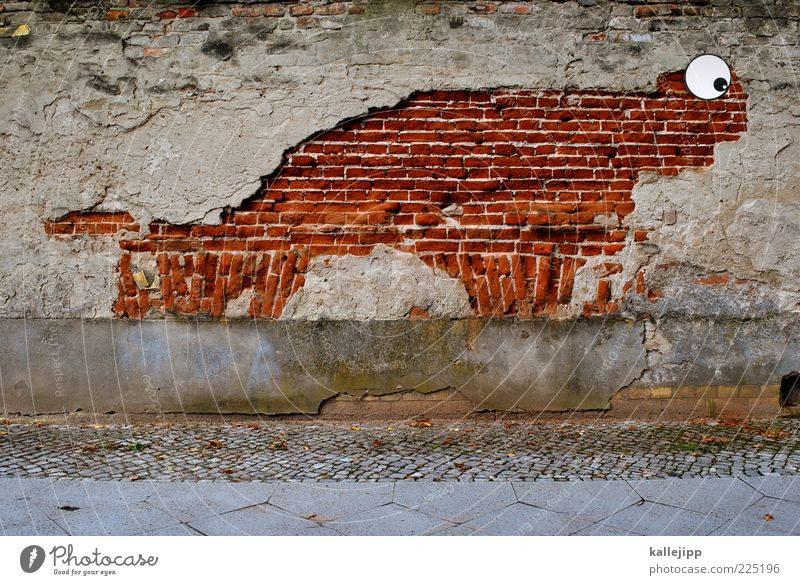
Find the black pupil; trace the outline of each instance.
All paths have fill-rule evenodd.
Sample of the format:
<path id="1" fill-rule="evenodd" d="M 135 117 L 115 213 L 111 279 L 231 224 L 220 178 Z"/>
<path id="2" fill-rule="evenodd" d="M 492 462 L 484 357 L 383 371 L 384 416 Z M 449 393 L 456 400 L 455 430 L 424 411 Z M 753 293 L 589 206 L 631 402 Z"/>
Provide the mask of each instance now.
<path id="1" fill-rule="evenodd" d="M 720 77 L 715 80 L 713 85 L 716 90 L 721 92 L 726 90 L 728 86 L 728 83 L 726 79 Z"/>

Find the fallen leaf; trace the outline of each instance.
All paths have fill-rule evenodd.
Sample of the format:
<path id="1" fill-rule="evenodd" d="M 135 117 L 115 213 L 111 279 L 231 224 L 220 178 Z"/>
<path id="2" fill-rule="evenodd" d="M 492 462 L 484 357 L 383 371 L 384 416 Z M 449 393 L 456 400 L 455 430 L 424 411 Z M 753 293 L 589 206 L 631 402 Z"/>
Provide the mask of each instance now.
<path id="1" fill-rule="evenodd" d="M 311 521 L 320 523 L 329 522 L 334 520 L 338 517 L 333 517 L 323 516 L 316 513 L 312 513 L 312 514 L 305 516 L 306 519 Z"/>
<path id="2" fill-rule="evenodd" d="M 141 477 L 138 475 L 134 475 L 127 478 L 131 481 L 136 481 L 141 480 Z"/>
<path id="3" fill-rule="evenodd" d="M 222 446 L 221 440 L 213 439 L 208 441 L 205 445 L 206 448 L 211 449 L 220 449 Z"/>
<path id="4" fill-rule="evenodd" d="M 96 452 L 97 450 L 97 446 L 93 444 L 86 444 L 81 447 L 82 451 L 89 452 Z"/>
<path id="5" fill-rule="evenodd" d="M 235 473 L 235 470 L 231 468 L 228 468 L 220 470 L 220 473 L 227 474 L 231 474 Z"/>
<path id="6" fill-rule="evenodd" d="M 508 457 L 514 457 L 515 455 L 515 453 L 514 452 L 510 452 L 505 455 Z"/>
<path id="7" fill-rule="evenodd" d="M 433 425 L 429 419 L 417 419 L 409 422 L 408 426 L 413 428 L 430 427 Z"/>
<path id="8" fill-rule="evenodd" d="M 308 445 L 303 445 L 303 449 L 306 451 L 310 451 L 308 450 L 310 449 Z"/>
<path id="9" fill-rule="evenodd" d="M 462 470 L 468 469 L 467 468 L 466 464 L 458 462 L 456 463 L 454 463 L 454 465 L 457 469 Z"/>
<path id="10" fill-rule="evenodd" d="M 351 432 L 352 431 L 360 431 L 361 429 L 360 425 L 354 424 L 350 427 Z"/>
<path id="11" fill-rule="evenodd" d="M 370 444 L 375 447 L 379 447 L 383 445 L 383 442 L 382 442 L 378 440 L 373 440 Z"/>
<path id="12" fill-rule="evenodd" d="M 637 426 L 632 424 L 630 425 L 628 425 L 627 429 L 630 430 L 637 430 Z"/>
<path id="13" fill-rule="evenodd" d="M 773 520 L 774 518 L 775 517 L 771 514 L 768 513 L 764 515 L 764 520 L 767 522 L 769 522 Z"/>

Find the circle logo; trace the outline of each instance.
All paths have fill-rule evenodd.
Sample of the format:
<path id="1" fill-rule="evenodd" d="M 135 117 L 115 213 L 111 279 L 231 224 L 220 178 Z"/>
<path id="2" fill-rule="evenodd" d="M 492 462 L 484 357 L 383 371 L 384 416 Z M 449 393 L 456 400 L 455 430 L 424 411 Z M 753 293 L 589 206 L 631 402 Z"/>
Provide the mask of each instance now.
<path id="1" fill-rule="evenodd" d="M 45 552 L 43 548 L 37 545 L 31 545 L 24 548 L 20 554 L 20 566 L 23 571 L 27 573 L 33 573 L 40 569 L 45 560 Z"/>

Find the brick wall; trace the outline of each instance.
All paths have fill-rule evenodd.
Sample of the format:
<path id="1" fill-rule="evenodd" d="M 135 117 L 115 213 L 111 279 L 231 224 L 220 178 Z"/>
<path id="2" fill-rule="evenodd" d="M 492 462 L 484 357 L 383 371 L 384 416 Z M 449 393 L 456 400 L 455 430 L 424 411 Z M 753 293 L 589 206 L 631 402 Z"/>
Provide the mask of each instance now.
<path id="1" fill-rule="evenodd" d="M 253 318 L 278 318 L 291 295 L 302 287 L 310 256 L 367 255 L 378 243 L 418 255 L 425 263 L 463 282 L 477 316 L 520 316 L 551 315 L 571 300 L 574 274 L 591 256 L 603 256 L 608 277 L 623 268 L 614 258 L 630 245 L 647 240 L 648 232 L 630 227 L 624 220 L 633 210 L 632 190 L 642 170 L 676 176 L 682 169 L 712 165 L 715 143 L 737 140 L 746 129 L 746 95 L 735 79 L 725 99 L 705 101 L 690 96 L 679 72 L 662 76 L 654 94 L 595 91 L 436 91 L 416 94 L 400 105 L 347 122 L 298 146 L 257 194 L 224 215 L 222 225 L 173 225 L 153 222 L 147 236 L 123 239 L 115 314 L 121 317 L 224 315 L 226 303 L 251 290 L 248 313 Z M 106 234 L 138 228 L 127 213 L 74 212 L 45 226 L 49 235 L 62 238 L 83 234 Z M 600 278 L 595 301 L 584 305 L 584 314 L 610 313 L 619 309 L 608 280 Z M 153 271 L 140 271 L 143 255 L 152 259 Z M 627 286 L 643 292 L 644 282 L 641 275 Z"/>

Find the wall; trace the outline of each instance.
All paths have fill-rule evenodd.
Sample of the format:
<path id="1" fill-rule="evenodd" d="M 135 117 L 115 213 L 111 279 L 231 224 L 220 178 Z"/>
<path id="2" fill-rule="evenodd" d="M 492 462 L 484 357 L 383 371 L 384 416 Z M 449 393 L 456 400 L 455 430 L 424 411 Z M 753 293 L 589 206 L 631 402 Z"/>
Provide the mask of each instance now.
<path id="1" fill-rule="evenodd" d="M 396 2 L 114 3 L 20 2 L 2 4 L 0 42 L 3 61 L 0 198 L 5 227 L 0 236 L 0 308 L 4 338 L 15 347 L 2 367 L 4 386 L 18 393 L 6 408 L 30 411 L 28 396 L 53 398 L 51 387 L 14 361 L 47 341 L 16 322 L 25 317 L 66 327 L 72 340 L 81 321 L 108 331 L 103 319 L 122 319 L 166 338 L 174 320 L 195 323 L 197 336 L 213 340 L 238 319 L 294 321 L 340 321 L 362 332 L 383 321 L 398 323 L 396 352 L 446 322 L 478 321 L 487 332 L 545 320 L 639 332 L 594 361 L 627 359 L 627 369 L 588 385 L 550 377 L 535 384 L 539 399 L 525 401 L 525 387 L 509 384 L 510 398 L 485 403 L 485 386 L 456 372 L 454 355 L 441 354 L 438 368 L 451 374 L 428 391 L 455 387 L 481 408 L 552 409 L 567 386 L 581 389 L 557 408 L 602 407 L 611 399 L 652 401 L 665 388 L 712 414 L 733 403 L 743 412 L 775 413 L 780 377 L 800 367 L 792 345 L 800 292 L 797 255 L 798 117 L 797 79 L 799 6 L 789 1 L 718 0 L 685 2 Z M 688 95 L 679 75 L 692 57 L 705 51 L 721 55 L 735 72 L 736 82 L 725 100 L 704 103 Z M 335 393 L 381 394 L 421 388 L 419 379 L 386 388 L 385 368 L 366 381 L 343 372 L 324 394 L 305 389 L 307 413 Z M 539 368 L 548 363 L 532 342 L 517 356 L 497 333 L 481 368 Z M 72 382 L 75 401 L 47 402 L 49 410 L 86 407 L 89 383 Z M 568 350 L 577 339 L 568 327 L 554 336 L 564 347 L 547 359 L 572 363 Z M 132 363 L 131 348 L 123 344 L 108 361 Z M 262 371 L 248 395 L 275 383 Z M 218 383 L 217 392 L 239 393 L 245 385 Z M 764 391 L 735 393 L 742 380 Z M 141 386 L 138 363 L 130 392 Z M 194 409 L 217 410 L 211 399 Z M 472 351 L 475 339 L 467 336 L 462 349 Z M 168 391 L 180 393 L 174 375 Z M 404 320 L 423 323 L 406 331 Z M 293 411 L 265 405 L 263 411 Z"/>

